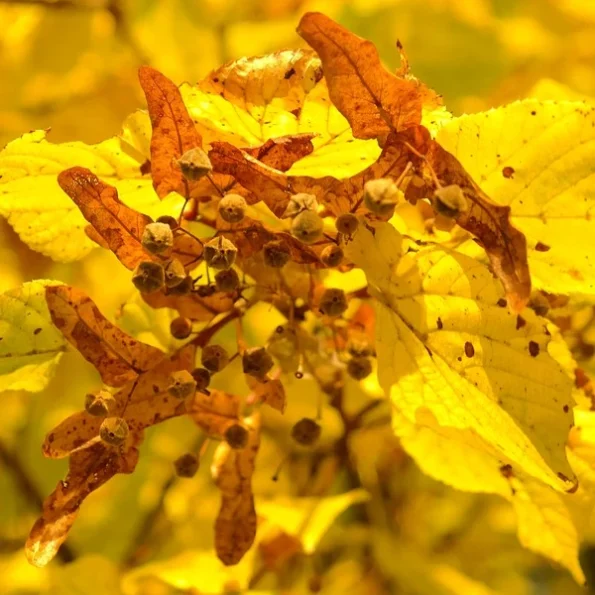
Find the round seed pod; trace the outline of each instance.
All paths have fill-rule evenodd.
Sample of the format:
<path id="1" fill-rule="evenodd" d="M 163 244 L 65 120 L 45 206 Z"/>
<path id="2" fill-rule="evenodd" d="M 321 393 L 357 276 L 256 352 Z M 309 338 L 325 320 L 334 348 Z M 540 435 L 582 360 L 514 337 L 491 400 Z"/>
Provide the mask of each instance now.
<path id="1" fill-rule="evenodd" d="M 180 340 L 185 339 L 191 335 L 192 331 L 192 321 L 185 317 L 179 316 L 172 320 L 170 324 L 170 332 L 173 337 Z"/>
<path id="2" fill-rule="evenodd" d="M 247 205 L 245 199 L 241 196 L 237 194 L 227 194 L 218 202 L 218 210 L 219 214 L 223 220 L 229 223 L 238 223 L 244 218 Z"/>
<path id="3" fill-rule="evenodd" d="M 364 186 L 364 193 L 363 197 L 366 208 L 374 214 L 384 217 L 390 217 L 393 213 L 396 205 L 404 200 L 403 192 L 397 186 L 394 181 L 388 178 L 381 178 L 368 181 Z"/>
<path id="4" fill-rule="evenodd" d="M 311 446 L 317 442 L 321 433 L 321 427 L 315 420 L 308 418 L 303 418 L 295 423 L 291 431 L 291 437 L 299 444 L 303 446 Z"/>
<path id="5" fill-rule="evenodd" d="M 201 354 L 201 362 L 203 366 L 212 373 L 222 370 L 229 362 L 229 357 L 227 351 L 222 346 L 211 344 L 204 347 Z"/>
<path id="6" fill-rule="evenodd" d="M 142 293 L 152 293 L 157 291 L 164 286 L 165 280 L 164 267 L 159 263 L 148 261 L 143 261 L 137 265 L 132 277 L 132 281 L 135 287 Z"/>
<path id="7" fill-rule="evenodd" d="M 184 281 L 187 275 L 183 265 L 179 259 L 175 258 L 167 263 L 164 268 L 164 272 L 165 286 L 170 289 L 179 285 Z"/>
<path id="8" fill-rule="evenodd" d="M 545 317 L 548 313 L 550 307 L 550 303 L 543 293 L 539 291 L 534 291 L 531 295 L 528 307 L 532 309 L 537 315 Z"/>
<path id="9" fill-rule="evenodd" d="M 186 151 L 177 162 L 185 178 L 192 181 L 198 180 L 211 172 L 213 168 L 209 158 L 205 151 L 198 147 Z"/>
<path id="10" fill-rule="evenodd" d="M 167 293 L 169 295 L 187 295 L 192 292 L 194 286 L 194 282 L 192 278 L 188 274 L 179 284 L 172 287 L 168 288 Z"/>
<path id="11" fill-rule="evenodd" d="M 372 364 L 370 359 L 366 357 L 357 356 L 350 359 L 347 364 L 347 371 L 350 376 L 356 380 L 361 380 L 367 377 L 371 373 L 372 369 Z"/>
<path id="12" fill-rule="evenodd" d="M 193 453 L 186 453 L 174 461 L 175 472 L 178 477 L 185 478 L 191 478 L 195 476 L 199 468 L 199 460 Z"/>
<path id="13" fill-rule="evenodd" d="M 211 375 L 209 371 L 205 368 L 200 367 L 193 370 L 191 374 L 196 384 L 196 390 L 203 392 L 208 388 L 211 379 Z"/>
<path id="14" fill-rule="evenodd" d="M 235 261 L 237 250 L 236 246 L 229 240 L 221 236 L 212 239 L 208 242 L 204 244 L 204 257 L 207 264 L 209 266 L 216 269 L 227 269 L 231 267 Z"/>
<path id="15" fill-rule="evenodd" d="M 167 224 L 173 231 L 179 227 L 178 220 L 172 216 L 168 215 L 163 215 L 159 217 L 155 220 L 159 223 Z"/>
<path id="16" fill-rule="evenodd" d="M 171 227 L 167 224 L 158 222 L 147 224 L 143 232 L 141 241 L 143 248 L 152 254 L 161 254 L 167 251 L 173 247 L 173 233 Z"/>
<path id="17" fill-rule="evenodd" d="M 301 241 L 306 244 L 312 244 L 321 238 L 323 234 L 324 223 L 321 217 L 314 212 L 306 210 L 298 214 L 292 221 L 291 230 L 292 235 Z"/>
<path id="18" fill-rule="evenodd" d="M 324 248 L 321 254 L 320 258 L 323 264 L 328 267 L 333 268 L 339 266 L 343 260 L 344 256 L 344 253 L 341 247 L 335 244 L 330 244 Z"/>
<path id="19" fill-rule="evenodd" d="M 352 213 L 344 213 L 337 217 L 335 222 L 335 226 L 338 232 L 344 235 L 348 236 L 352 236 L 355 232 L 359 225 L 359 221 L 356 215 Z"/>
<path id="20" fill-rule="evenodd" d="M 219 271 L 215 276 L 215 285 L 218 291 L 224 292 L 228 292 L 235 291 L 238 287 L 240 283 L 239 274 L 232 268 Z"/>
<path id="21" fill-rule="evenodd" d="M 310 211 L 316 212 L 318 207 L 318 203 L 314 195 L 306 193 L 299 193 L 291 196 L 288 204 L 281 218 L 290 218 L 294 217 L 303 211 L 309 210 Z"/>
<path id="22" fill-rule="evenodd" d="M 105 390 L 100 390 L 96 392 L 87 394 L 85 398 L 85 409 L 91 416 L 104 417 L 108 414 L 115 404 L 115 400 L 111 393 Z"/>
<path id="23" fill-rule="evenodd" d="M 468 210 L 468 203 L 460 186 L 455 184 L 436 189 L 434 193 L 434 198 L 433 205 L 437 212 L 447 217 L 456 218 L 460 213 Z"/>
<path id="24" fill-rule="evenodd" d="M 102 441 L 112 446 L 121 446 L 126 440 L 129 433 L 129 428 L 127 423 L 122 417 L 107 417 L 102 423 L 99 430 L 99 435 Z"/>
<path id="25" fill-rule="evenodd" d="M 321 298 L 320 305 L 320 310 L 323 314 L 334 317 L 342 315 L 347 309 L 348 305 L 346 296 L 344 290 L 333 288 L 327 288 L 324 292 Z"/>
<path id="26" fill-rule="evenodd" d="M 243 449 L 247 445 L 249 434 L 245 427 L 238 423 L 235 423 L 227 428 L 224 435 L 225 440 L 231 448 L 236 449 Z"/>
<path id="27" fill-rule="evenodd" d="M 242 356 L 242 364 L 244 373 L 257 378 L 263 378 L 270 371 L 274 364 L 272 357 L 264 347 L 254 347 L 246 350 Z"/>
<path id="28" fill-rule="evenodd" d="M 274 240 L 266 243 L 263 247 L 263 255 L 265 264 L 270 267 L 275 268 L 281 268 L 290 260 L 290 251 L 285 242 L 278 240 Z"/>
<path id="29" fill-rule="evenodd" d="M 193 394 L 196 389 L 196 382 L 191 374 L 186 370 L 179 371 L 176 371 L 170 374 L 170 383 L 166 391 L 172 396 L 179 399 L 185 399 Z"/>

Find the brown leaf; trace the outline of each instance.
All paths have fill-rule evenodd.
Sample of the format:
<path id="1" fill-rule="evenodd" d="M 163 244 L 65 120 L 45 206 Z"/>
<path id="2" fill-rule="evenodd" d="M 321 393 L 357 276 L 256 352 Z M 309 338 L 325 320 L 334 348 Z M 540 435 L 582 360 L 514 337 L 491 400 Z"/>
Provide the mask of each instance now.
<path id="1" fill-rule="evenodd" d="M 91 363 L 95 366 L 106 384 L 119 387 L 155 365 L 163 356 L 163 351 L 133 339 L 105 318 L 94 303 L 84 292 L 71 287 L 62 285 L 46 287 L 46 299 L 53 322 L 71 344 Z"/>
<path id="2" fill-rule="evenodd" d="M 93 231 L 87 234 L 101 245 L 109 248 L 124 265 L 131 270 L 142 260 L 154 259 L 145 252 L 140 242 L 145 226 L 152 221 L 151 218 L 128 207 L 119 200 L 117 191 L 114 187 L 102 182 L 90 170 L 80 167 L 74 167 L 61 172 L 58 176 L 58 182 L 61 187 L 75 203 L 85 218 L 93 227 Z"/>
<path id="3" fill-rule="evenodd" d="M 138 461 L 138 451 L 136 447 L 140 441 L 139 437 L 131 434 L 127 446 L 120 450 L 98 443 L 85 450 L 73 454 L 66 479 L 59 482 L 56 488 L 45 500 L 43 504 L 42 515 L 35 523 L 26 542 L 25 551 L 28 561 L 35 566 L 42 567 L 51 561 L 65 540 L 78 514 L 79 509 L 86 497 L 118 473 L 132 473 Z"/>
<path id="4" fill-rule="evenodd" d="M 286 395 L 281 379 L 268 377 L 262 380 L 257 379 L 249 375 L 245 375 L 246 381 L 252 392 L 250 401 L 264 403 L 284 414 L 286 406 Z"/>
<path id="5" fill-rule="evenodd" d="M 283 173 L 262 163 L 245 151 L 237 148 L 226 142 L 213 142 L 209 154 L 214 170 L 218 173 L 234 176 L 236 182 L 253 194 L 254 198 L 247 196 L 247 200 L 250 204 L 262 200 L 271 210 L 274 214 L 280 217 L 287 206 L 291 193 L 288 187 L 288 177 Z"/>
<path id="6" fill-rule="evenodd" d="M 512 309 L 518 312 L 527 304 L 531 293 L 531 281 L 527 257 L 527 248 L 525 236 L 510 223 L 510 207 L 494 204 L 489 198 L 470 177 L 456 158 L 445 150 L 433 140 L 426 155 L 427 161 L 425 177 L 428 186 L 424 189 L 426 197 L 432 195 L 435 185 L 427 170 L 429 164 L 440 182 L 444 186 L 455 184 L 460 186 L 469 204 L 468 210 L 460 212 L 456 219 L 457 224 L 475 236 L 481 246 L 485 249 L 495 273 L 502 282 Z"/>
<path id="7" fill-rule="evenodd" d="M 303 134 L 290 135 L 269 139 L 261 146 L 250 148 L 246 148 L 245 151 L 254 158 L 268 166 L 282 172 L 289 170 L 293 164 L 311 153 L 314 149 L 312 141 L 315 135 L 311 133 L 301 133 Z"/>
<path id="8" fill-rule="evenodd" d="M 244 420 L 249 430 L 248 446 L 241 450 L 234 450 L 225 442 L 221 443 L 216 450 L 211 468 L 214 480 L 222 495 L 221 506 L 215 524 L 215 548 L 218 556 L 225 565 L 233 565 L 238 563 L 253 544 L 256 533 L 257 520 L 251 483 L 255 465 L 255 459 L 260 443 L 260 419 L 255 415 Z"/>
<path id="9" fill-rule="evenodd" d="M 175 162 L 187 151 L 193 148 L 202 146 L 202 139 L 187 111 L 178 87 L 160 72 L 148 66 L 142 66 L 139 70 L 139 80 L 146 97 L 153 132 L 151 140 L 151 172 L 154 189 L 161 199 L 174 190 L 185 197 L 190 197 L 190 188 L 180 169 Z"/>
<path id="10" fill-rule="evenodd" d="M 196 391 L 194 398 L 188 408 L 188 414 L 201 429 L 209 436 L 221 439 L 224 437 L 225 432 L 230 426 L 238 423 L 240 418 L 240 399 L 236 396 L 217 389 L 211 389 L 208 394 Z"/>
<path id="11" fill-rule="evenodd" d="M 177 310 L 180 316 L 186 317 L 196 321 L 207 321 L 212 319 L 216 315 L 220 313 L 229 311 L 233 307 L 234 299 L 228 293 L 220 292 L 213 293 L 212 295 L 204 297 L 199 296 L 196 292 L 186 295 L 181 295 L 166 294 L 163 289 L 157 292 L 149 294 L 142 294 L 144 301 L 152 307 L 156 309 L 165 307 Z"/>
<path id="12" fill-rule="evenodd" d="M 286 50 L 262 56 L 240 59 L 229 63 L 212 72 L 208 77 L 199 84 L 201 90 L 211 93 L 221 95 L 227 100 L 251 113 L 262 124 L 266 118 L 266 107 L 274 100 L 282 102 L 282 107 L 290 113 L 300 109 L 306 96 L 323 77 L 320 60 L 311 49 L 299 49 L 297 50 Z"/>
<path id="13" fill-rule="evenodd" d="M 421 84 L 413 79 L 395 75 L 385 70 L 380 61 L 377 49 L 372 43 L 352 33 L 321 13 L 307 13 L 301 19 L 297 31 L 318 54 L 321 59 L 332 102 L 349 121 L 355 137 L 365 139 L 376 138 L 417 125 L 421 122 L 423 100 L 428 97 L 428 92 Z"/>

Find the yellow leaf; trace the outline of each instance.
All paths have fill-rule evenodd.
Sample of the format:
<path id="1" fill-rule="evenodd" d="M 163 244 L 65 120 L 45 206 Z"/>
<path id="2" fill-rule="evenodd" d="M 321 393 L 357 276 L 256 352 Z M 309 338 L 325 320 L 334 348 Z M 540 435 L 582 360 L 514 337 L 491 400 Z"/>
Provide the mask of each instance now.
<path id="1" fill-rule="evenodd" d="M 521 481 L 511 477 L 511 484 L 515 491 L 512 501 L 517 515 L 519 540 L 525 547 L 549 557 L 567 568 L 579 584 L 585 584 L 585 577 L 581 569 L 578 558 L 579 548 L 578 534 L 571 515 L 565 503 L 565 497 L 541 482 L 524 477 Z"/>
<path id="2" fill-rule="evenodd" d="M 529 261 L 534 285 L 551 293 L 595 295 L 595 227 L 591 219 L 595 212 L 595 194 L 593 190 L 595 151 L 595 110 L 585 102 L 526 100 L 483 113 L 463 116 L 448 123 L 438 132 L 437 140 L 457 157 L 468 172 L 494 201 L 511 207 L 513 224 L 526 235 L 529 249 Z"/>
<path id="3" fill-rule="evenodd" d="M 46 141 L 46 132 L 39 130 L 24 135 L 8 144 L 0 153 L 0 216 L 5 217 L 24 242 L 33 249 L 62 262 L 69 262 L 83 257 L 96 245 L 83 233 L 87 223 L 76 206 L 57 184 L 57 175 L 66 168 L 77 165 L 87 167 L 103 181 L 115 185 L 124 203 L 146 214 L 179 213 L 181 197 L 174 195 L 162 206 L 151 188 L 150 179 L 140 173 L 141 160 L 127 154 L 128 147 L 115 137 L 96 145 L 89 145 L 79 142 L 55 144 Z"/>
<path id="4" fill-rule="evenodd" d="M 575 476 L 567 461 L 564 448 L 569 428 L 572 424 L 572 378 L 548 352 L 549 344 L 561 340 L 547 331 L 546 322 L 527 309 L 517 316 L 506 307 L 501 286 L 485 266 L 466 256 L 436 246 L 400 257 L 401 236 L 390 224 L 379 224 L 374 235 L 362 225 L 347 248 L 348 256 L 367 273 L 370 292 L 376 297 L 376 326 L 379 382 L 400 415 L 417 427 L 464 432 L 456 438 L 468 447 L 492 456 L 477 455 L 487 464 L 498 459 L 561 490 L 572 489 Z M 476 491 L 493 491 L 493 472 L 482 475 L 486 483 L 477 482 Z"/>
<path id="5" fill-rule="evenodd" d="M 266 518 L 270 523 L 278 526 L 289 534 L 300 538 L 305 554 L 311 554 L 315 552 L 318 544 L 335 521 L 345 510 L 354 504 L 364 502 L 371 497 L 365 489 L 357 489 L 340 495 L 323 498 L 276 498 L 275 500 L 258 502 L 258 514 Z"/>
<path id="6" fill-rule="evenodd" d="M 18 288 L 0 294 L 0 391 L 9 390 L 25 390 L 34 392 L 43 390 L 47 385 L 65 349 L 65 342 L 60 332 L 52 325 L 45 297 L 45 287 L 53 282 L 45 281 L 33 281 L 24 284 Z"/>

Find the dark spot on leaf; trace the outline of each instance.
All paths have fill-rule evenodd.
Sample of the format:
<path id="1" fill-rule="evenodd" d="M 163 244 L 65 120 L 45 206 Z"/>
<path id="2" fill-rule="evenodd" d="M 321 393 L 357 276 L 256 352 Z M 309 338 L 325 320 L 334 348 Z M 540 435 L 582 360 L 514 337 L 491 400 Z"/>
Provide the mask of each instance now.
<path id="1" fill-rule="evenodd" d="M 42 328 L 36 328 L 33 332 L 34 336 L 35 335 L 39 334 L 42 330 Z"/>
<path id="2" fill-rule="evenodd" d="M 511 465 L 509 464 L 505 464 L 500 467 L 500 472 L 505 478 L 509 478 L 514 476 L 513 469 Z"/>
<path id="3" fill-rule="evenodd" d="M 537 112 L 534 110 L 532 110 L 531 113 L 532 116 L 535 116 Z"/>
<path id="4" fill-rule="evenodd" d="M 516 326 L 516 330 L 518 330 L 526 325 L 526 321 L 525 320 L 522 316 L 518 315 L 517 317 Z"/>
<path id="5" fill-rule="evenodd" d="M 569 406 L 568 405 L 564 405 L 563 409 L 566 414 L 569 410 Z"/>
<path id="6" fill-rule="evenodd" d="M 474 356 L 475 352 L 474 347 L 472 343 L 467 341 L 464 346 L 465 354 L 468 358 L 472 358 Z"/>
<path id="7" fill-rule="evenodd" d="M 437 327 L 440 331 L 443 327 L 443 324 L 441 319 L 442 318 L 438 317 L 436 322 L 437 326 Z"/>
<path id="8" fill-rule="evenodd" d="M 550 250 L 550 246 L 547 245 L 541 242 L 537 242 L 537 243 L 535 246 L 535 250 L 541 252 L 546 252 Z"/>
<path id="9" fill-rule="evenodd" d="M 502 174 L 505 178 L 509 179 L 513 178 L 515 171 L 511 166 L 505 166 L 502 170 Z"/>
<path id="10" fill-rule="evenodd" d="M 292 68 L 287 71 L 284 76 L 284 79 L 287 80 L 293 76 L 296 73 L 295 68 L 292 67 Z"/>
<path id="11" fill-rule="evenodd" d="M 504 298 L 500 298 L 497 303 L 498 306 L 503 307 L 507 307 L 507 300 Z"/>
<path id="12" fill-rule="evenodd" d="M 530 341 L 528 346 L 529 352 L 532 357 L 536 357 L 539 353 L 540 352 L 540 348 L 538 343 L 534 341 Z"/>
<path id="13" fill-rule="evenodd" d="M 151 173 L 151 164 L 150 160 L 145 160 L 145 161 L 140 167 L 140 171 L 141 175 L 143 175 Z"/>

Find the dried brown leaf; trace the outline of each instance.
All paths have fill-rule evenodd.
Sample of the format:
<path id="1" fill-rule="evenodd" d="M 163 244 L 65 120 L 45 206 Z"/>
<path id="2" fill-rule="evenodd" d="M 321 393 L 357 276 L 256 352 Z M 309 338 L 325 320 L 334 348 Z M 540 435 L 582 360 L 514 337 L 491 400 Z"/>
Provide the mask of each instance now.
<path id="1" fill-rule="evenodd" d="M 190 186 L 175 161 L 191 149 L 202 146 L 202 139 L 187 111 L 178 87 L 171 81 L 157 70 L 148 66 L 142 66 L 139 70 L 139 80 L 146 97 L 153 132 L 151 140 L 151 173 L 156 194 L 162 199 L 173 190 L 186 197 L 190 197 Z"/>
<path id="2" fill-rule="evenodd" d="M 93 231 L 88 232 L 89 237 L 103 246 L 109 248 L 126 267 L 132 270 L 140 261 L 153 259 L 143 250 L 140 240 L 145 227 L 152 219 L 128 207 L 120 201 L 116 188 L 102 182 L 90 170 L 80 167 L 74 167 L 61 172 L 58 176 L 58 182 L 61 187 L 75 203 L 85 218 L 93 227 Z"/>
<path id="3" fill-rule="evenodd" d="M 315 135 L 310 133 L 301 133 L 303 134 L 290 135 L 269 139 L 261 146 L 250 148 L 246 148 L 245 151 L 254 158 L 268 166 L 282 172 L 289 170 L 295 162 L 312 153 L 314 148 L 312 142 Z"/>
<path id="4" fill-rule="evenodd" d="M 156 309 L 165 307 L 175 309 L 182 316 L 197 321 L 206 321 L 210 320 L 217 314 L 229 311 L 233 307 L 234 299 L 227 293 L 221 292 L 217 292 L 203 298 L 195 292 L 187 295 L 182 295 L 166 294 L 164 289 L 157 292 L 149 294 L 141 294 L 147 304 Z"/>
<path id="5" fill-rule="evenodd" d="M 260 402 L 266 404 L 284 414 L 286 406 L 286 394 L 282 383 L 280 379 L 276 378 L 267 377 L 261 380 L 249 375 L 245 375 L 246 381 L 252 392 L 251 399 L 252 402 Z"/>
<path id="6" fill-rule="evenodd" d="M 71 344 L 91 363 L 95 366 L 105 383 L 111 386 L 119 387 L 151 368 L 163 357 L 163 352 L 156 348 L 133 339 L 105 318 L 94 303 L 83 291 L 67 286 L 62 285 L 46 287 L 46 299 L 53 322 Z"/>
<path id="7" fill-rule="evenodd" d="M 377 50 L 373 44 L 352 33 L 321 13 L 307 13 L 301 19 L 297 31 L 318 54 L 321 58 L 331 100 L 350 123 L 355 137 L 365 139 L 376 138 L 420 124 L 423 100 L 428 98 L 428 90 L 416 80 L 388 72 L 382 65 Z"/>
<path id="8" fill-rule="evenodd" d="M 241 450 L 234 450 L 225 442 L 220 444 L 215 453 L 211 469 L 214 480 L 222 495 L 221 506 L 215 524 L 215 548 L 218 556 L 225 565 L 233 565 L 238 563 L 253 544 L 256 533 L 257 520 L 251 483 L 252 476 L 254 472 L 256 455 L 260 444 L 260 419 L 255 415 L 244 420 L 249 430 L 248 446 Z"/>
<path id="9" fill-rule="evenodd" d="M 120 450 L 98 443 L 85 450 L 73 454 L 66 479 L 59 482 L 56 488 L 44 501 L 41 516 L 35 523 L 26 542 L 25 551 L 28 561 L 35 566 L 42 567 L 51 561 L 65 540 L 78 514 L 79 509 L 86 497 L 118 473 L 133 473 L 138 460 L 138 451 L 136 447 L 140 441 L 139 437 L 131 434 L 127 445 Z"/>
<path id="10" fill-rule="evenodd" d="M 223 439 L 226 430 L 231 426 L 238 423 L 240 418 L 240 399 L 236 396 L 217 389 L 211 389 L 208 394 L 196 391 L 194 398 L 188 408 L 188 414 L 201 429 L 208 435 L 215 438 Z"/>

